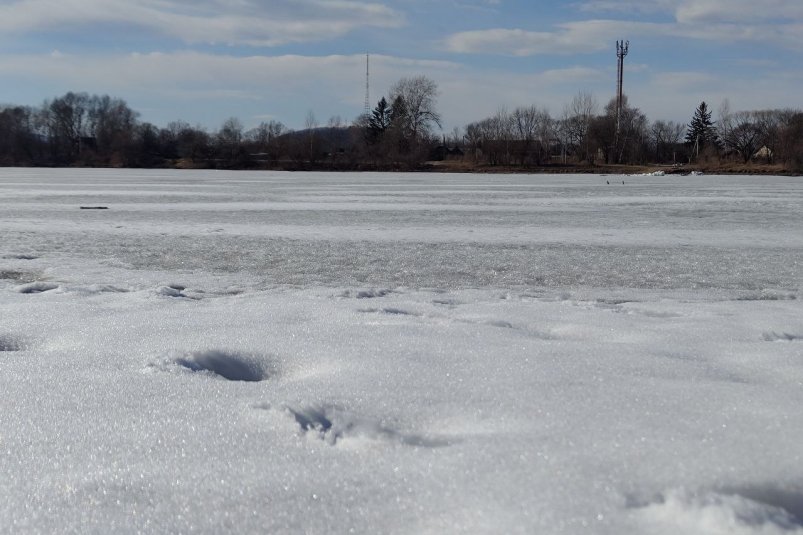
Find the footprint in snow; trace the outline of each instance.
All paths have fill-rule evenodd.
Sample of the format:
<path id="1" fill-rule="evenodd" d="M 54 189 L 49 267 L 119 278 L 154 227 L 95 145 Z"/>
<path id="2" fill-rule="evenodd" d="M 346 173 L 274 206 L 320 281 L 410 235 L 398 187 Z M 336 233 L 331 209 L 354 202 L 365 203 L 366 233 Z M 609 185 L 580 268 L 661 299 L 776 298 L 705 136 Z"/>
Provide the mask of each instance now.
<path id="1" fill-rule="evenodd" d="M 357 311 L 361 313 L 372 314 L 382 314 L 394 316 L 403 316 L 422 317 L 423 315 L 419 313 L 415 312 L 392 307 L 389 307 L 380 309 L 374 308 L 360 309 Z"/>
<path id="2" fill-rule="evenodd" d="M 221 377 L 231 381 L 259 382 L 267 379 L 272 375 L 270 366 L 257 357 L 245 354 L 218 350 L 195 352 L 178 358 L 174 361 L 179 365 L 194 372 L 200 372 Z"/>
<path id="3" fill-rule="evenodd" d="M 34 282 L 17 287 L 16 290 L 18 293 L 27 294 L 36 294 L 54 290 L 59 288 L 59 285 L 54 283 L 44 282 L 38 281 L 40 282 Z"/>
<path id="4" fill-rule="evenodd" d="M 773 331 L 763 333 L 762 337 L 764 341 L 772 342 L 779 341 L 783 341 L 787 342 L 798 341 L 803 340 L 803 335 L 792 334 L 784 332 L 778 333 Z"/>
<path id="5" fill-rule="evenodd" d="M 260 382 L 275 377 L 277 371 L 275 362 L 263 356 L 233 351 L 221 350 L 205 350 L 185 353 L 149 364 L 148 368 L 171 372 L 187 372 L 214 378 L 220 378 L 231 381 L 250 382 Z"/>
<path id="6" fill-rule="evenodd" d="M 427 437 L 421 435 L 402 432 L 391 428 L 375 420 L 362 417 L 334 405 L 320 405 L 297 408 L 287 407 L 288 413 L 293 416 L 302 433 L 316 437 L 333 446 L 337 444 L 341 439 L 348 438 L 361 437 L 409 446 L 418 447 L 434 448 L 447 446 L 452 443 L 446 440 Z"/>
<path id="7" fill-rule="evenodd" d="M 444 298 L 440 298 L 432 301 L 433 304 L 438 305 L 445 306 L 451 308 L 455 308 L 463 303 L 453 299 Z"/>
<path id="8" fill-rule="evenodd" d="M 185 293 L 186 287 L 182 285 L 172 284 L 173 285 L 164 286 L 157 288 L 155 291 L 156 294 L 163 297 L 177 298 L 196 299 L 190 296 Z"/>
<path id="9" fill-rule="evenodd" d="M 39 258 L 40 257 L 28 254 L 12 254 L 14 255 L 9 255 L 3 256 L 3 259 L 28 260 L 34 260 Z"/>
<path id="10" fill-rule="evenodd" d="M 26 345 L 23 341 L 16 337 L 8 335 L 4 335 L 0 334 L 0 352 L 16 352 L 25 350 Z"/>
<path id="11" fill-rule="evenodd" d="M 367 299 L 384 297 L 394 292 L 389 289 L 378 289 L 380 290 L 373 289 L 367 290 L 359 291 L 356 296 L 357 299 Z"/>
<path id="12" fill-rule="evenodd" d="M 371 299 L 385 297 L 395 292 L 389 289 L 369 289 L 356 291 L 347 290 L 341 293 L 339 297 L 345 298 L 349 298 L 353 297 L 357 299 Z"/>

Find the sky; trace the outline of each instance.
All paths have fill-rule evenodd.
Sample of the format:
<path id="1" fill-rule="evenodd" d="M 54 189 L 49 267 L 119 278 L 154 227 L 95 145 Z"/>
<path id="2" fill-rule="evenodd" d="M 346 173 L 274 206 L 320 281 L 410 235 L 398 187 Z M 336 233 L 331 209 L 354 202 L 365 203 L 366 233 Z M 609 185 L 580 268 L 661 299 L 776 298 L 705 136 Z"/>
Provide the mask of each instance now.
<path id="1" fill-rule="evenodd" d="M 144 120 L 161 127 L 177 119 L 215 131 L 229 117 L 237 117 L 247 129 L 272 119 L 300 129 L 311 112 L 320 125 L 336 116 L 349 123 L 364 111 L 366 54 L 370 54 L 370 101 L 373 106 L 399 78 L 423 75 L 435 81 L 439 87 L 438 106 L 445 134 L 505 109 L 536 104 L 558 117 L 577 92 L 590 92 L 603 107 L 616 93 L 616 40 L 630 40 L 624 84 L 630 103 L 651 118 L 688 123 L 701 100 L 715 110 L 727 99 L 731 110 L 803 107 L 803 0 L 593 0 L 546 1 L 503 0 L 0 0 L 0 103 L 34 106 L 72 90 L 123 98 Z"/>

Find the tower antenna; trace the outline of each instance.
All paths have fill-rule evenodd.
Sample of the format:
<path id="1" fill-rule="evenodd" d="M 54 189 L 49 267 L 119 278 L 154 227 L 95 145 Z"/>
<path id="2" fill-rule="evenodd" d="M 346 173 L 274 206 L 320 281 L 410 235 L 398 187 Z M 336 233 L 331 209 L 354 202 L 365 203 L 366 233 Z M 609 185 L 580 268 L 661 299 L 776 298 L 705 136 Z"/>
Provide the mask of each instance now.
<path id="1" fill-rule="evenodd" d="M 616 130 L 615 135 L 616 143 L 618 143 L 621 125 L 621 118 L 623 106 L 623 81 L 624 59 L 627 55 L 629 51 L 629 41 L 616 41 L 617 63 L 618 70 L 617 75 L 617 85 L 616 108 Z"/>
<path id="2" fill-rule="evenodd" d="M 369 59 L 369 55 L 367 52 L 366 57 L 366 71 L 365 94 L 365 98 L 364 111 L 367 116 L 370 112 L 370 80 Z"/>

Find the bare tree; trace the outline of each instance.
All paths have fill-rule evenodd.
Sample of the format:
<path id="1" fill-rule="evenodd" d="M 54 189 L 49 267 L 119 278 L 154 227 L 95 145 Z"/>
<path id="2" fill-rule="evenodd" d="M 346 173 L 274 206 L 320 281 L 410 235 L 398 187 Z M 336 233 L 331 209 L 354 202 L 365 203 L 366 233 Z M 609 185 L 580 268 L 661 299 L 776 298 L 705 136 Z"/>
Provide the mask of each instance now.
<path id="1" fill-rule="evenodd" d="M 330 118 L 327 125 L 330 128 L 343 128 L 344 126 L 344 122 L 341 116 L 339 115 L 335 115 L 331 117 Z"/>
<path id="2" fill-rule="evenodd" d="M 89 98 L 86 93 L 75 93 L 69 92 L 63 96 L 55 99 L 49 103 L 45 103 L 44 110 L 44 115 L 50 142 L 54 152 L 54 158 L 61 163 L 69 163 L 74 161 L 78 156 L 81 150 L 81 139 L 87 137 L 86 125 L 87 113 L 87 102 Z"/>
<path id="3" fill-rule="evenodd" d="M 232 117 L 224 122 L 216 137 L 219 157 L 226 161 L 230 165 L 240 163 L 242 158 L 243 126 L 239 119 Z"/>
<path id="4" fill-rule="evenodd" d="M 738 153 L 741 157 L 744 163 L 749 162 L 754 156 L 761 146 L 762 134 L 755 112 L 743 111 L 732 113 L 728 112 L 727 114 L 720 117 L 719 125 L 720 137 L 726 147 Z"/>
<path id="5" fill-rule="evenodd" d="M 391 87 L 390 94 L 390 101 L 394 103 L 394 109 L 399 98 L 404 104 L 404 126 L 410 138 L 415 141 L 419 141 L 428 137 L 433 126 L 441 127 L 441 117 L 436 108 L 436 100 L 438 93 L 437 83 L 423 75 L 411 78 L 402 78 Z"/>
<path id="6" fill-rule="evenodd" d="M 564 108 L 562 119 L 562 127 L 569 144 L 578 149 L 581 158 L 589 162 L 593 159 L 591 153 L 591 144 L 588 134 L 592 123 L 597 115 L 599 106 L 597 101 L 592 94 L 581 90 Z"/>
<path id="7" fill-rule="evenodd" d="M 781 130 L 779 138 L 779 144 L 778 157 L 784 161 L 787 165 L 798 171 L 803 170 L 803 112 L 795 109 L 787 119 Z"/>
<path id="8" fill-rule="evenodd" d="M 781 143 L 782 132 L 798 111 L 791 109 L 772 109 L 770 110 L 762 110 L 754 112 L 757 123 L 761 133 L 761 142 L 763 150 L 762 156 L 766 159 L 767 163 L 773 163 L 776 154 L 779 150 Z"/>
<path id="9" fill-rule="evenodd" d="M 0 165 L 18 165 L 35 162 L 40 159 L 40 153 L 44 146 L 36 131 L 35 122 L 36 112 L 33 108 L 15 106 L 0 109 Z"/>
<path id="10" fill-rule="evenodd" d="M 132 145 L 136 129 L 136 122 L 138 114 L 129 108 L 125 101 L 105 95 L 103 96 L 92 96 L 87 101 L 87 136 L 94 139 L 94 145 L 99 156 L 106 163 L 114 162 L 119 164 L 125 159 L 127 150 Z"/>
<path id="11" fill-rule="evenodd" d="M 653 123 L 650 129 L 650 136 L 655 152 L 655 158 L 657 162 L 676 161 L 677 151 L 680 146 L 684 136 L 686 128 L 685 125 L 671 121 L 667 121 L 658 120 Z"/>

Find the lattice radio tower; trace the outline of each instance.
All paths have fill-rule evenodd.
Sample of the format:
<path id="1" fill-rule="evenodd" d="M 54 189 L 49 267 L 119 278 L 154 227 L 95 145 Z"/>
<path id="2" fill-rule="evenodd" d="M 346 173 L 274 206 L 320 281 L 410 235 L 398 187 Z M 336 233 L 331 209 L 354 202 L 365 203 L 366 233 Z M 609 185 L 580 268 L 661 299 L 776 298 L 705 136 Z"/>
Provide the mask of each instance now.
<path id="1" fill-rule="evenodd" d="M 623 81 L 624 59 L 627 55 L 629 51 L 629 41 L 617 41 L 616 48 L 618 63 L 617 86 L 616 109 L 616 138 L 618 142 L 620 131 L 620 124 L 624 99 L 623 94 Z"/>
<path id="2" fill-rule="evenodd" d="M 366 71 L 365 90 L 365 94 L 364 113 L 369 116 L 370 113 L 370 81 L 369 58 L 369 54 L 366 54 Z"/>

